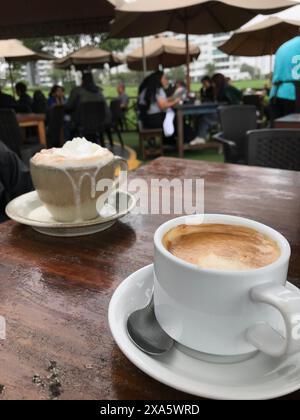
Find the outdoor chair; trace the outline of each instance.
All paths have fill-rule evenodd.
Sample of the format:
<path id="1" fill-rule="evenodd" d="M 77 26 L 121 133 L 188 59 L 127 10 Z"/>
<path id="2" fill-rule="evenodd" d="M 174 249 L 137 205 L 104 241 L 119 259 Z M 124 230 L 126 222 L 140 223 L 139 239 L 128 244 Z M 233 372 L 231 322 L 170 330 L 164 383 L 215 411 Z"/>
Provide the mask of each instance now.
<path id="1" fill-rule="evenodd" d="M 48 113 L 48 125 L 47 142 L 50 147 L 62 147 L 64 140 L 64 120 L 65 110 L 64 106 L 57 105 L 51 108 Z"/>
<path id="2" fill-rule="evenodd" d="M 35 143 L 24 143 L 22 137 L 21 131 L 16 117 L 15 111 L 8 109 L 0 109 L 0 138 L 3 143 L 14 152 L 28 165 L 31 158 L 44 147 L 38 143 L 37 138 Z"/>
<path id="3" fill-rule="evenodd" d="M 78 134 L 82 137 L 86 137 L 88 140 L 96 143 L 100 142 L 101 146 L 105 147 L 104 139 L 104 135 L 106 128 L 106 106 L 104 102 L 86 102 L 79 105 L 78 120 Z"/>
<path id="4" fill-rule="evenodd" d="M 121 101 L 117 99 L 113 99 L 110 104 L 110 108 L 112 119 L 111 127 L 115 132 L 117 135 L 122 148 L 124 148 L 124 144 L 123 139 L 121 134 L 122 126 L 124 118 L 124 113 L 121 107 Z"/>
<path id="5" fill-rule="evenodd" d="M 137 126 L 137 122 L 135 116 L 135 115 L 137 111 L 137 101 L 135 100 L 131 100 L 127 108 L 123 111 L 123 118 L 121 122 L 121 132 L 135 132 L 138 130 Z"/>
<path id="6" fill-rule="evenodd" d="M 139 120 L 138 123 L 139 136 L 139 140 L 140 154 L 142 159 L 145 160 L 151 156 L 161 156 L 164 154 L 163 139 L 163 129 L 150 129 L 144 128 L 142 121 Z"/>
<path id="7" fill-rule="evenodd" d="M 266 129 L 262 130 L 256 130 L 248 132 L 247 151 L 247 161 L 248 165 L 290 170 L 300 171 L 300 130 L 292 129 L 287 130 L 283 129 Z"/>
<path id="8" fill-rule="evenodd" d="M 265 122 L 264 104 L 263 100 L 264 101 L 263 97 L 261 95 L 257 95 L 253 94 L 255 95 L 244 95 L 243 98 L 243 104 L 246 105 L 250 105 L 255 106 L 257 110 L 258 122 L 258 123 L 260 126 L 264 124 Z"/>
<path id="9" fill-rule="evenodd" d="M 228 163 L 232 163 L 245 164 L 246 152 L 247 132 L 257 128 L 257 115 L 255 106 L 237 105 L 232 106 L 223 106 L 219 108 L 221 124 L 223 131 L 213 136 L 214 139 L 222 144 L 224 148 L 225 162 Z"/>

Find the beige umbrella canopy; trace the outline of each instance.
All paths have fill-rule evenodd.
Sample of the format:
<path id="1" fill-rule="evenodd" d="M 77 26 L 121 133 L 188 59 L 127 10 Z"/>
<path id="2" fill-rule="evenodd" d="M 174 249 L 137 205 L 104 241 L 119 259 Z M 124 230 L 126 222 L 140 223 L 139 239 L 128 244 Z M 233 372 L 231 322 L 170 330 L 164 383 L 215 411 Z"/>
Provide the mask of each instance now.
<path id="1" fill-rule="evenodd" d="M 0 40 L 0 57 L 4 57 L 7 62 L 25 62 L 43 60 L 52 60 L 55 58 L 51 55 L 43 52 L 35 52 L 28 48 L 20 41 L 16 39 L 10 39 L 8 40 Z"/>
<path id="2" fill-rule="evenodd" d="M 103 68 L 105 64 L 109 64 L 112 67 L 122 64 L 124 62 L 121 57 L 115 54 L 101 49 L 93 46 L 85 46 L 75 51 L 63 58 L 56 60 L 55 67 L 61 69 L 67 69 L 74 65 L 77 70 L 82 70 L 90 68 Z"/>
<path id="3" fill-rule="evenodd" d="M 137 0 L 133 1 L 123 2 L 116 10 L 117 16 L 111 28 L 111 37 L 140 37 L 163 32 L 167 30 L 179 33 L 202 34 L 206 34 L 231 31 L 238 28 L 250 20 L 259 13 L 270 14 L 295 5 L 296 3 L 290 0 L 189 0 Z"/>
<path id="4" fill-rule="evenodd" d="M 231 31 L 236 29 L 250 20 L 259 13 L 273 13 L 295 5 L 295 1 L 287 0 L 199 0 L 136 0 L 124 2 L 117 7 L 117 16 L 111 28 L 111 37 L 141 37 L 167 31 L 171 31 L 186 34 L 187 68 L 187 84 L 189 88 L 189 64 L 190 60 L 189 56 L 188 39 L 188 34 L 205 34 Z"/>
<path id="5" fill-rule="evenodd" d="M 273 55 L 282 44 L 295 36 L 299 34 L 300 18 L 296 20 L 285 19 L 277 16 L 268 16 L 260 22 L 248 26 L 237 31 L 229 40 L 219 47 L 219 49 L 229 55 L 246 56 L 256 56 Z"/>
<path id="6" fill-rule="evenodd" d="M 7 40 L 0 40 L 0 57 L 3 57 L 9 64 L 10 78 L 12 89 L 14 94 L 14 84 L 12 72 L 12 62 L 20 62 L 24 63 L 32 61 L 45 60 L 53 60 L 56 58 L 51 55 L 43 52 L 35 52 L 28 48 L 20 41 L 16 39 L 11 39 Z"/>
<path id="7" fill-rule="evenodd" d="M 5 39 L 13 37 L 18 37 L 22 38 L 31 37 L 38 37 L 58 35 L 66 35 L 84 33 L 97 33 L 109 30 L 109 23 L 114 16 L 114 5 L 115 1 L 101 0 L 87 0 L 83 1 L 65 0 L 29 0 L 25 1 L 15 0 L 4 0 L 1 2 L 0 25 L 0 38 Z"/>
<path id="8" fill-rule="evenodd" d="M 176 67 L 186 63 L 186 46 L 185 42 L 173 38 L 169 38 L 160 36 L 152 39 L 145 43 L 144 50 L 147 67 L 148 70 L 157 70 L 161 66 L 164 68 Z M 143 48 L 139 48 L 127 55 L 127 64 L 129 69 L 139 71 L 143 70 Z M 200 50 L 198 46 L 194 45 L 189 45 L 190 57 L 191 61 L 200 55 Z"/>

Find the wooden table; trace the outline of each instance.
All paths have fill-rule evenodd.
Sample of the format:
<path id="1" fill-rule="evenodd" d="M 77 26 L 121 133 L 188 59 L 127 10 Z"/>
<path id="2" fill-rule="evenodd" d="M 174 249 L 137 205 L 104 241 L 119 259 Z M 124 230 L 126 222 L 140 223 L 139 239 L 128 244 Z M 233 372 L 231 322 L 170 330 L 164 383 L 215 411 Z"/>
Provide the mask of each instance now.
<path id="1" fill-rule="evenodd" d="M 133 216 L 128 216 L 108 231 L 82 238 L 52 238 L 41 235 L 29 228 L 10 221 L 0 225 L 0 314 L 7 318 L 7 341 L 0 341 L 0 383 L 7 387 L 0 399 L 32 399 L 49 398 L 48 387 L 44 388 L 32 383 L 32 376 L 37 374 L 44 378 L 48 376 L 49 361 L 56 361 L 61 373 L 64 392 L 60 397 L 67 399 L 182 399 L 195 398 L 162 385 L 144 374 L 125 358 L 114 342 L 108 327 L 107 314 L 110 299 L 117 286 L 131 273 L 153 261 L 153 234 L 158 226 L 171 216 Z M 154 178 L 205 178 L 205 212 L 230 214 L 252 218 L 276 228 L 287 237 L 292 247 L 292 256 L 289 275 L 292 282 L 300 287 L 300 173 L 269 169 L 164 158 L 159 158 L 129 176 L 139 176 L 149 182 Z M 300 399 L 300 391 L 289 398 Z"/>
<path id="2" fill-rule="evenodd" d="M 275 120 L 275 128 L 288 129 L 300 129 L 300 114 L 292 114 Z"/>
<path id="3" fill-rule="evenodd" d="M 184 152 L 189 150 L 193 150 L 220 149 L 220 144 L 216 142 L 209 142 L 203 145 L 191 146 L 184 142 L 184 116 L 190 116 L 197 117 L 197 116 L 213 114 L 217 114 L 220 104 L 214 103 L 204 103 L 199 105 L 188 104 L 180 105 L 175 107 L 177 118 L 177 138 L 178 156 L 182 158 L 184 157 Z"/>
<path id="4" fill-rule="evenodd" d="M 45 125 L 46 115 L 44 114 L 36 114 L 32 113 L 28 114 L 18 113 L 17 115 L 17 119 L 20 127 L 22 128 L 31 127 L 37 127 L 39 140 L 40 144 L 47 146 L 46 134 Z"/>

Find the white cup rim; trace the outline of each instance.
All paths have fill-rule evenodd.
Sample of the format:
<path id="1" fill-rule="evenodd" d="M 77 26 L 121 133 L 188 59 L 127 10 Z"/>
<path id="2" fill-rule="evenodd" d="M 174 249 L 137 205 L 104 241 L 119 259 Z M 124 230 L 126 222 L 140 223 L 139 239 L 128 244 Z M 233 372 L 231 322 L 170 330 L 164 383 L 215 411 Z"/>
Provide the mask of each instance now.
<path id="1" fill-rule="evenodd" d="M 290 259 L 291 253 L 290 245 L 286 238 L 280 233 L 274 229 L 262 223 L 243 217 L 219 214 L 205 214 L 199 215 L 183 216 L 169 220 L 169 221 L 161 225 L 156 231 L 154 235 L 154 244 L 157 250 L 172 262 L 193 271 L 224 276 L 240 276 L 244 274 L 248 277 L 266 273 L 270 271 L 275 270 L 284 264 Z M 169 252 L 162 243 L 163 236 L 170 230 L 182 224 L 200 224 L 200 220 L 204 223 L 220 223 L 244 226 L 252 228 L 269 236 L 277 243 L 281 251 L 280 257 L 273 263 L 258 269 L 234 271 L 228 270 L 204 269 L 193 264 L 180 259 Z"/>

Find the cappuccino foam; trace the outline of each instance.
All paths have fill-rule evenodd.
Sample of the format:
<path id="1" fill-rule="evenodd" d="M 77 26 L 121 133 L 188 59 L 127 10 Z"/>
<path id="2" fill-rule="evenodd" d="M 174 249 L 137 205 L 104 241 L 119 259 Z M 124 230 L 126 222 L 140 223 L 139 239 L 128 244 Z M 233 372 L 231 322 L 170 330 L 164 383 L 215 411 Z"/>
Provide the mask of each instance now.
<path id="1" fill-rule="evenodd" d="M 73 140 L 65 143 L 63 147 L 59 148 L 45 149 L 38 153 L 32 158 L 32 162 L 37 165 L 51 166 L 63 168 L 81 167 L 97 165 L 105 166 L 108 163 L 113 159 L 113 154 L 108 149 L 104 148 L 97 144 L 90 142 L 84 138 L 74 138 Z"/>
<path id="2" fill-rule="evenodd" d="M 180 259 L 204 269 L 238 271 L 258 269 L 273 263 L 280 257 L 280 250 L 278 244 L 269 237 L 253 229 L 235 225 L 209 224 L 201 225 L 181 225 L 169 231 L 163 238 L 163 243 L 167 250 L 175 256 Z"/>

